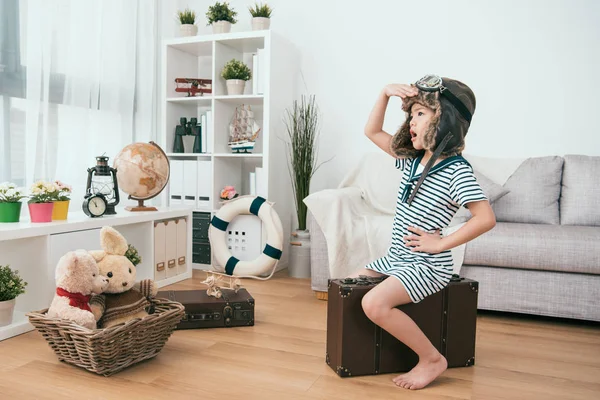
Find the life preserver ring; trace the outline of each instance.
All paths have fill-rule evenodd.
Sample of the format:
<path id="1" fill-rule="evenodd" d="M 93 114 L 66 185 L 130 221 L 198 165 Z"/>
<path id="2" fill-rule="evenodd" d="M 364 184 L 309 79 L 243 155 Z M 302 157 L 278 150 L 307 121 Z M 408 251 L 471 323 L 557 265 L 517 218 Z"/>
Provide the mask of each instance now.
<path id="1" fill-rule="evenodd" d="M 253 276 L 259 276 L 273 271 L 282 254 L 283 236 L 283 228 L 279 217 L 274 209 L 273 204 L 258 196 L 241 196 L 230 201 L 221 207 L 211 221 L 209 229 L 209 239 L 214 256 L 219 265 L 224 266 L 224 272 L 229 275 L 242 276 L 246 275 Z M 226 233 L 228 225 L 236 215 L 253 214 L 259 217 L 266 227 L 267 233 L 267 242 L 263 251 L 256 259 L 249 261 L 242 261 L 231 255 L 226 240 Z"/>

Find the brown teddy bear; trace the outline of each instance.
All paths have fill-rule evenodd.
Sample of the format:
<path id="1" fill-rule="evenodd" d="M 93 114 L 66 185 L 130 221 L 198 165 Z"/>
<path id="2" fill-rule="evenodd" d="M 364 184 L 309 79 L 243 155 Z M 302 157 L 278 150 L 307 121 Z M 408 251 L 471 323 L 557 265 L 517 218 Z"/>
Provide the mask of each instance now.
<path id="1" fill-rule="evenodd" d="M 151 306 L 150 300 L 157 294 L 157 288 L 153 280 L 148 279 L 135 283 L 136 277 L 136 268 L 125 255 L 128 248 L 127 240 L 112 227 L 106 226 L 101 229 L 100 236 L 102 250 L 89 251 L 98 264 L 100 272 L 108 278 L 109 283 L 101 295 L 93 296 L 90 302 L 92 311 L 98 320 L 98 327 L 107 328 L 137 318 L 142 318 L 148 315 L 146 309 Z"/>
<path id="2" fill-rule="evenodd" d="M 59 318 L 69 320 L 89 329 L 95 329 L 97 321 L 89 305 L 90 298 L 93 293 L 98 294 L 108 287 L 108 279 L 99 273 L 99 268 L 94 258 L 86 250 L 75 250 L 67 253 L 61 257 L 57 264 L 55 272 L 56 288 L 56 293 L 47 313 L 47 317 Z"/>

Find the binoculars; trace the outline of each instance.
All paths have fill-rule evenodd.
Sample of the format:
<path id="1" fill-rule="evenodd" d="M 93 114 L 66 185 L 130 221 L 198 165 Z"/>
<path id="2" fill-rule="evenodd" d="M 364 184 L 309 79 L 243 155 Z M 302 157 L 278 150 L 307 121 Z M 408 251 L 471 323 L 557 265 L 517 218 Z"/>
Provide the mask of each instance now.
<path id="1" fill-rule="evenodd" d="M 185 151 L 183 140 L 183 136 L 195 136 L 192 152 L 195 153 L 201 153 L 201 126 L 202 125 L 198 124 L 197 118 L 190 118 L 190 121 L 188 122 L 186 117 L 180 117 L 180 124 L 176 126 L 175 133 L 173 148 L 173 153 L 184 153 Z"/>

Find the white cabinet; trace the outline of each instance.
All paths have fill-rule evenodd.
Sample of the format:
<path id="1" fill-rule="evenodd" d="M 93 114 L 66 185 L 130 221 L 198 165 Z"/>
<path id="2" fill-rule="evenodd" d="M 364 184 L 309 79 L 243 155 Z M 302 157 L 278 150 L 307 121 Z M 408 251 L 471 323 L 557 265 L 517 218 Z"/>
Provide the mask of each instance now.
<path id="1" fill-rule="evenodd" d="M 69 214 L 68 220 L 46 223 L 32 223 L 24 221 L 17 223 L 0 223 L 0 265 L 8 265 L 18 270 L 21 277 L 28 283 L 25 293 L 17 297 L 12 325 L 0 327 L 0 341 L 33 329 L 25 314 L 31 311 L 38 311 L 49 307 L 55 291 L 55 270 L 58 260 L 67 252 L 79 249 L 93 250 L 100 249 L 100 229 L 104 226 L 111 226 L 121 233 L 129 243 L 137 249 L 142 261 L 137 266 L 137 280 L 154 279 L 159 288 L 192 277 L 192 271 L 187 266 L 192 255 L 191 241 L 187 239 L 191 234 L 192 209 L 159 207 L 159 211 L 137 212 L 130 212 L 118 207 L 116 215 L 104 216 L 100 218 L 89 218 L 81 212 Z M 183 264 L 176 263 L 167 277 L 167 229 L 169 225 L 173 227 L 171 235 L 176 246 L 169 254 L 173 260 L 182 260 Z M 161 258 L 165 268 L 161 271 L 156 270 L 158 264 L 160 270 Z M 161 221 L 173 221 L 166 225 Z"/>

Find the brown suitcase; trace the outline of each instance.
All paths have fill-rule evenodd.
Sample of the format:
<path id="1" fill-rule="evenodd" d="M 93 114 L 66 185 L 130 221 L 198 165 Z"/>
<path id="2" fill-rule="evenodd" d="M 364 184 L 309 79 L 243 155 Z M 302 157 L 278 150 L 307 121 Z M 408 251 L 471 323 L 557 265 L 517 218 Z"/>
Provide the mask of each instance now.
<path id="1" fill-rule="evenodd" d="M 254 326 L 254 315 L 255 301 L 245 288 L 240 288 L 237 293 L 230 289 L 221 289 L 223 296 L 219 298 L 208 296 L 206 290 L 186 290 L 176 291 L 174 290 L 158 292 L 156 297 L 160 298 L 164 298 L 181 303 L 185 308 L 185 314 L 176 329 L 192 329 L 221 327 Z"/>
<path id="2" fill-rule="evenodd" d="M 355 279 L 330 280 L 328 291 L 326 363 L 341 377 L 392 373 L 409 371 L 418 363 L 418 356 L 408 347 L 368 319 L 362 308 L 361 301 L 365 294 L 383 279 L 362 276 Z M 478 282 L 454 275 L 447 288 L 418 302 L 397 307 L 411 317 L 441 354 L 446 357 L 449 367 L 461 367 L 474 365 L 477 307 Z"/>

